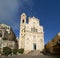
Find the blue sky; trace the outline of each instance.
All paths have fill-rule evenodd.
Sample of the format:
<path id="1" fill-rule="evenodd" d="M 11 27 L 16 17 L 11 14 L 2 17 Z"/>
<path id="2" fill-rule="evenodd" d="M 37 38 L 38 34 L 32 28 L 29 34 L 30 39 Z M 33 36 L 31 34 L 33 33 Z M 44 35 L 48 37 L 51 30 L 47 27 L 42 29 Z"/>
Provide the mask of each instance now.
<path id="1" fill-rule="evenodd" d="M 17 37 L 18 35 L 19 37 L 19 26 L 20 20 L 20 16 L 24 11 L 26 13 L 27 17 L 31 17 L 34 16 L 39 19 L 40 19 L 40 22 L 41 24 L 44 28 L 44 39 L 46 44 L 49 40 L 51 40 L 59 31 L 60 33 L 60 0 L 0 0 L 0 23 L 4 23 L 10 25 L 13 29 L 13 30 Z"/>

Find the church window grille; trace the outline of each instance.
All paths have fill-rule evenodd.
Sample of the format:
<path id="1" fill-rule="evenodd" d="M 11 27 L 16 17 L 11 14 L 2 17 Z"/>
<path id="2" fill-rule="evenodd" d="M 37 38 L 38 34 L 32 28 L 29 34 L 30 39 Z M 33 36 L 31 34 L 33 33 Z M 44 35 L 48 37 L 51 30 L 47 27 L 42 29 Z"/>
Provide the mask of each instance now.
<path id="1" fill-rule="evenodd" d="M 37 28 L 36 31 L 37 33 Z"/>
<path id="2" fill-rule="evenodd" d="M 32 30 L 30 31 L 35 32 L 35 27 L 30 29 Z"/>

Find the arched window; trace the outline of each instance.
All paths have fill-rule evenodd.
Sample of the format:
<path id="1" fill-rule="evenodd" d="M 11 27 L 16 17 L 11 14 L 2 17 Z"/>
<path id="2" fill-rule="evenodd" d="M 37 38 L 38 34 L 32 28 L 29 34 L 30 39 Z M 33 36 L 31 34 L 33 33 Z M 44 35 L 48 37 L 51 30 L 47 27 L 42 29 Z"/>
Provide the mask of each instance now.
<path id="1" fill-rule="evenodd" d="M 22 23 L 24 23 L 24 20 L 22 20 Z"/>

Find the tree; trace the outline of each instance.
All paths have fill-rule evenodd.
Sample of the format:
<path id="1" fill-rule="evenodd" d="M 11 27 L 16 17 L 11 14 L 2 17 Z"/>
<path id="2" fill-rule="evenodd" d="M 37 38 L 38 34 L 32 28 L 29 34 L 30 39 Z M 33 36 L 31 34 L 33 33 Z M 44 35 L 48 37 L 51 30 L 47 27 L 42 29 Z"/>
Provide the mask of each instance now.
<path id="1" fill-rule="evenodd" d="M 3 53 L 6 57 L 7 56 L 12 53 L 12 52 L 11 48 L 7 47 L 3 47 Z"/>

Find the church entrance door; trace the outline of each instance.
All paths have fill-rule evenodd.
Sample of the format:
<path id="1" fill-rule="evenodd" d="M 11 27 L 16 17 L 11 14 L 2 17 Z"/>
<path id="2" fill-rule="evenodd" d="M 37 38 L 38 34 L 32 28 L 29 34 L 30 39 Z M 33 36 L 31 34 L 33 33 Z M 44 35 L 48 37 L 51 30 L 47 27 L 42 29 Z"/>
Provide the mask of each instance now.
<path id="1" fill-rule="evenodd" d="M 36 44 L 33 44 L 33 47 L 35 51 L 36 49 Z"/>

